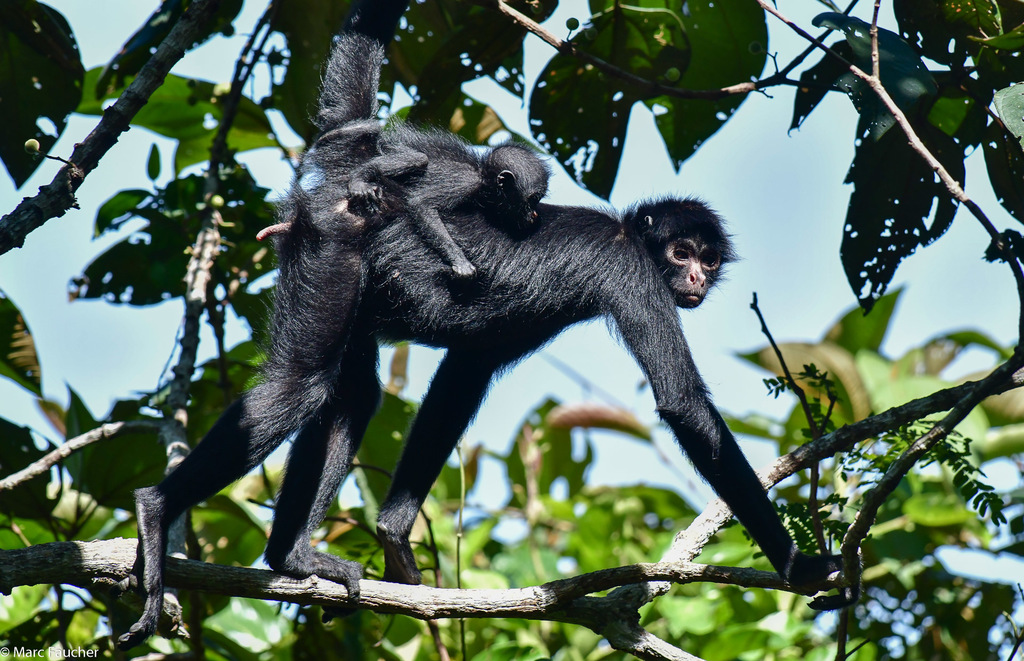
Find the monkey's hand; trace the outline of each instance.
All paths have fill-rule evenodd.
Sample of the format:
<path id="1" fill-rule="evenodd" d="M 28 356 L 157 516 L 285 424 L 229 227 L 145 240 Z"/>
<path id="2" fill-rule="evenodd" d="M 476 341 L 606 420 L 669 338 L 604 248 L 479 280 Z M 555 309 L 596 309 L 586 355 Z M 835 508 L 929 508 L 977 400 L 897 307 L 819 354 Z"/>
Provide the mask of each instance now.
<path id="1" fill-rule="evenodd" d="M 367 181 L 359 179 L 354 179 L 349 182 L 349 195 L 351 199 L 356 205 L 366 209 L 374 209 L 379 207 L 383 199 L 383 192 L 381 187 L 377 184 Z"/>

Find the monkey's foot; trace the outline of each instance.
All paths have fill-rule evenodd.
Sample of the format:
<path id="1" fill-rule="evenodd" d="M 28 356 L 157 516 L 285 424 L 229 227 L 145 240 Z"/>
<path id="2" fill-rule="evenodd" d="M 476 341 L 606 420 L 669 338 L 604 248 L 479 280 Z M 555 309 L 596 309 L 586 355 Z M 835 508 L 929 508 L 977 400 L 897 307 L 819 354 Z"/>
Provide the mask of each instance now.
<path id="1" fill-rule="evenodd" d="M 463 259 L 461 262 L 457 262 L 452 265 L 452 273 L 455 278 L 462 281 L 466 281 L 474 279 L 477 274 L 476 268 L 469 262 Z"/>
<path id="2" fill-rule="evenodd" d="M 147 597 L 143 613 L 139 620 L 129 628 L 128 632 L 118 638 L 118 649 L 127 650 L 142 643 L 156 632 L 160 613 L 163 603 L 163 594 L 161 589 L 156 598 Z"/>
<path id="3" fill-rule="evenodd" d="M 382 581 L 416 585 L 422 582 L 421 574 L 416 565 L 415 558 L 407 536 L 393 534 L 383 527 L 378 520 L 378 533 L 385 555 L 385 570 Z"/>

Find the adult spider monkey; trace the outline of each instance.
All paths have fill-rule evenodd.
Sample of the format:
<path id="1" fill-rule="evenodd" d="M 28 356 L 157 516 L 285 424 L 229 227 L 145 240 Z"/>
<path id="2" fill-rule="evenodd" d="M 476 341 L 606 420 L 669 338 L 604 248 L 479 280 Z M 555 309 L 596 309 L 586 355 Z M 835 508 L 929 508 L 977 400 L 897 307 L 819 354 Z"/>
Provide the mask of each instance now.
<path id="1" fill-rule="evenodd" d="M 118 642 L 126 650 L 154 633 L 163 600 L 163 571 L 169 525 L 192 505 L 212 495 L 262 462 L 284 439 L 294 436 L 265 557 L 272 569 L 299 578 L 313 574 L 344 584 L 354 602 L 359 596 L 360 565 L 313 549 L 309 541 L 341 485 L 381 395 L 377 372 L 379 342 L 406 340 L 448 349 L 411 428 L 377 524 L 385 555 L 385 580 L 418 584 L 420 577 L 408 538 L 420 507 L 456 443 L 481 404 L 491 379 L 577 322 L 601 316 L 611 319 L 651 384 L 659 413 L 699 472 L 731 508 L 778 572 L 796 589 L 805 590 L 843 567 L 839 556 L 807 556 L 798 550 L 710 397 L 682 333 L 676 309 L 698 307 L 734 253 L 719 217 L 701 201 L 668 197 L 640 203 L 621 214 L 598 209 L 540 204 L 535 226 L 523 237 L 498 227 L 488 210 L 464 204 L 445 212 L 447 228 L 479 271 L 473 289 L 453 288 L 448 267 L 418 232 L 403 190 L 385 183 L 377 219 L 365 219 L 350 212 L 346 176 L 376 156 L 375 133 L 338 131 L 354 123 L 374 121 L 381 50 L 373 41 L 351 34 L 340 39 L 328 63 L 317 122 L 322 134 L 304 159 L 281 213 L 292 225 L 277 237 L 279 268 L 271 340 L 260 383 L 234 402 L 186 459 L 158 485 L 136 491 L 140 543 L 133 573 L 146 599 L 143 615 Z M 855 587 L 812 601 L 812 607 L 832 610 L 856 599 Z"/>

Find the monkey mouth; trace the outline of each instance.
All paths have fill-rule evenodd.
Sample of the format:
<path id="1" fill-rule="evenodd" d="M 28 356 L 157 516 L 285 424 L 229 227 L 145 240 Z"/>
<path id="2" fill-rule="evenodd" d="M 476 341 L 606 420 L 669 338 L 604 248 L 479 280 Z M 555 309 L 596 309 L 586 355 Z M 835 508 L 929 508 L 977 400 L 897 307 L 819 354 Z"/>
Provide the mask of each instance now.
<path id="1" fill-rule="evenodd" d="M 678 297 L 678 306 L 685 308 L 691 308 L 699 306 L 703 300 L 703 296 L 696 294 L 683 294 Z"/>

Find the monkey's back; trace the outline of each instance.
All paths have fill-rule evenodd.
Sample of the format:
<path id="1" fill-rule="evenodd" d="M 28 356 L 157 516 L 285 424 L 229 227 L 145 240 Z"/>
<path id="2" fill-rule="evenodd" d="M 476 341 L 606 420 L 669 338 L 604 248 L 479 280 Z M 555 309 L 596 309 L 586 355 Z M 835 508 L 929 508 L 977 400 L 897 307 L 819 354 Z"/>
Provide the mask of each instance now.
<path id="1" fill-rule="evenodd" d="M 453 283 L 449 269 L 438 260 L 402 217 L 381 224 L 368 235 L 364 253 L 367 284 L 359 319 L 386 340 L 409 340 L 442 347 L 455 340 L 460 347 L 475 346 L 481 348 L 542 343 L 571 324 L 608 312 L 598 305 L 608 288 L 626 289 L 650 278 L 654 266 L 638 242 L 627 236 L 618 217 L 600 210 L 541 204 L 537 228 L 521 237 L 494 226 L 479 214 L 465 213 L 446 219 L 446 225 L 480 273 L 472 283 Z"/>

